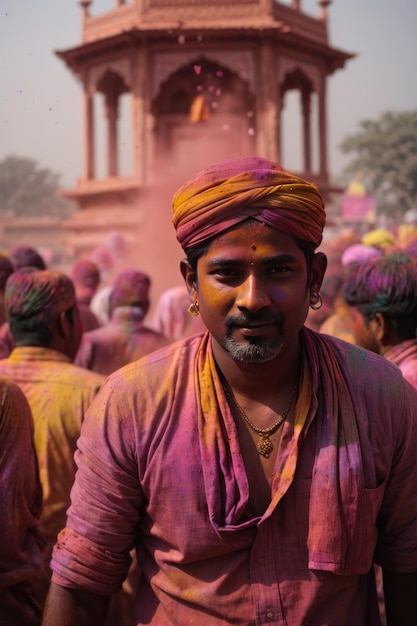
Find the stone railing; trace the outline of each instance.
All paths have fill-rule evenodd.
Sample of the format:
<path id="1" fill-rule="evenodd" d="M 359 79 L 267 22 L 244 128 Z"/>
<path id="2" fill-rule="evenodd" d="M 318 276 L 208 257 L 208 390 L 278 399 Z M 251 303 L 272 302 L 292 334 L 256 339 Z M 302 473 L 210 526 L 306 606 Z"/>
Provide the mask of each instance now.
<path id="1" fill-rule="evenodd" d="M 148 30 L 166 28 L 206 28 L 211 26 L 214 28 L 265 27 L 283 24 L 287 31 L 318 42 L 327 42 L 326 20 L 312 17 L 302 12 L 302 2 L 294 2 L 290 5 L 273 0 L 201 0 L 134 0 L 126 4 L 119 0 L 115 0 L 115 8 L 103 14 L 90 16 L 89 8 L 94 3 L 90 0 L 81 0 L 80 4 L 83 11 L 82 42 L 87 43 L 115 35 L 136 28 Z"/>
<path id="2" fill-rule="evenodd" d="M 89 15 L 86 10 L 83 16 L 82 42 L 85 43 L 118 34 L 125 30 L 130 30 L 139 24 L 140 18 L 137 4 L 125 4 L 119 6 L 113 10 L 100 15 L 94 16 Z"/>
<path id="3" fill-rule="evenodd" d="M 300 11 L 296 11 L 289 6 L 281 3 L 275 2 L 274 9 L 274 16 L 275 20 L 280 21 L 288 26 L 292 33 L 303 38 L 319 42 L 326 43 L 327 41 L 327 22 L 319 18 L 320 17 L 315 18 Z"/>

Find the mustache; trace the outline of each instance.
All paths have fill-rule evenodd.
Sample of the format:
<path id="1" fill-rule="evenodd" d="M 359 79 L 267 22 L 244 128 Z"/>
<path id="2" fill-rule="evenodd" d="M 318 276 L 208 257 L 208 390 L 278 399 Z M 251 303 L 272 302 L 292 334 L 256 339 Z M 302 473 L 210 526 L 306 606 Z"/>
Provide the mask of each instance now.
<path id="1" fill-rule="evenodd" d="M 242 327 L 250 325 L 282 324 L 282 316 L 276 314 L 272 316 L 273 315 L 268 314 L 256 313 L 245 312 L 238 315 L 232 315 L 228 316 L 225 320 L 225 325 L 228 331 L 233 328 L 231 327 L 238 326 Z"/>

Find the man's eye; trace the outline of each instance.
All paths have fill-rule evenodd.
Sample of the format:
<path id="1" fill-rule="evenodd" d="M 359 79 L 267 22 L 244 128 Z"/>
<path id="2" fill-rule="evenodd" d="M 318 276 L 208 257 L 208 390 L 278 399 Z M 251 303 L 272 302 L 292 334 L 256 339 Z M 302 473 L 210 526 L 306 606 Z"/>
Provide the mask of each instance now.
<path id="1" fill-rule="evenodd" d="M 291 268 L 286 266 L 278 266 L 274 267 L 271 267 L 269 271 L 273 274 L 285 274 L 291 272 Z"/>
<path id="2" fill-rule="evenodd" d="M 213 272 L 215 274 L 219 276 L 226 277 L 224 278 L 232 277 L 236 276 L 236 272 L 234 269 L 228 268 L 219 268 Z"/>
<path id="3" fill-rule="evenodd" d="M 220 267 L 214 269 L 210 271 L 210 275 L 214 276 L 221 280 L 228 280 L 235 279 L 238 274 L 238 273 L 235 269 L 227 267 Z"/>

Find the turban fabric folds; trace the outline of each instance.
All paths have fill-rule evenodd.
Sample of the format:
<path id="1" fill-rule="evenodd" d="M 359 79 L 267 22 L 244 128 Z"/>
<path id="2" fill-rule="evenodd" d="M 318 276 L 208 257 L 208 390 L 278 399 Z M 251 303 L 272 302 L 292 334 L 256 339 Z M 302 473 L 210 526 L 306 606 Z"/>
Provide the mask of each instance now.
<path id="1" fill-rule="evenodd" d="M 151 284 L 151 280 L 148 275 L 141 271 L 133 269 L 128 269 L 121 272 L 116 278 L 113 283 L 110 297 L 111 303 L 113 307 L 124 306 L 137 306 L 141 303 L 148 301 L 149 297 L 149 291 Z"/>
<path id="2" fill-rule="evenodd" d="M 70 276 L 73 281 L 76 288 L 77 296 L 82 297 L 91 298 L 97 290 L 100 283 L 100 271 L 98 265 L 89 259 L 81 258 L 75 262 L 72 268 Z"/>
<path id="3" fill-rule="evenodd" d="M 50 270 L 39 270 L 32 267 L 27 267 L 14 272 L 7 280 L 5 294 L 5 307 L 9 318 L 23 319 L 33 316 L 39 316 L 40 321 L 47 323 L 51 321 L 61 313 L 72 307 L 75 303 L 75 290 L 71 279 L 63 273 Z"/>
<path id="4" fill-rule="evenodd" d="M 216 164 L 202 171 L 178 190 L 172 199 L 173 222 L 178 240 L 184 250 L 205 242 L 222 232 L 248 218 L 254 218 L 276 229 L 310 243 L 315 247 L 320 246 L 325 219 L 325 211 L 323 201 L 316 186 L 286 171 L 277 164 L 259 157 L 246 157 L 237 159 L 229 159 Z"/>
<path id="5" fill-rule="evenodd" d="M 378 249 L 372 246 L 363 244 L 361 243 L 357 243 L 347 247 L 343 253 L 341 259 L 341 263 L 344 268 L 352 263 L 362 263 L 367 261 L 371 259 L 380 257 L 383 253 Z"/>
<path id="6" fill-rule="evenodd" d="M 382 249 L 388 248 L 395 245 L 395 238 L 394 234 L 390 231 L 385 229 L 374 229 L 363 235 L 361 241 L 364 245 L 373 246 Z"/>

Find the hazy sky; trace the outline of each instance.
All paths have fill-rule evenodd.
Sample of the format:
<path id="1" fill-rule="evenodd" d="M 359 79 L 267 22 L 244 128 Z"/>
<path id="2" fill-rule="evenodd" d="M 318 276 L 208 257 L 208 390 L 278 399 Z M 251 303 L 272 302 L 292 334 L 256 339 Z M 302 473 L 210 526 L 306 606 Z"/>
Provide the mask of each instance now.
<path id="1" fill-rule="evenodd" d="M 78 81 L 52 51 L 79 45 L 81 30 L 81 10 L 76 0 L 1 0 L 0 37 L 0 160 L 10 154 L 32 158 L 60 174 L 62 185 L 72 187 L 82 172 L 81 91 Z M 339 70 L 329 78 L 328 90 L 329 170 L 336 176 L 346 162 L 338 147 L 343 138 L 358 131 L 360 122 L 365 119 L 375 119 L 387 110 L 406 111 L 417 109 L 417 39 L 416 35 L 417 13 L 417 0 L 334 0 L 329 9 L 329 25 L 330 43 L 337 48 L 357 54 L 356 58 L 348 62 L 344 70 Z M 97 13 L 114 7 L 116 0 L 94 0 L 91 11 Z M 302 7 L 307 12 L 316 16 L 318 9 L 317 0 L 302 0 Z"/>

